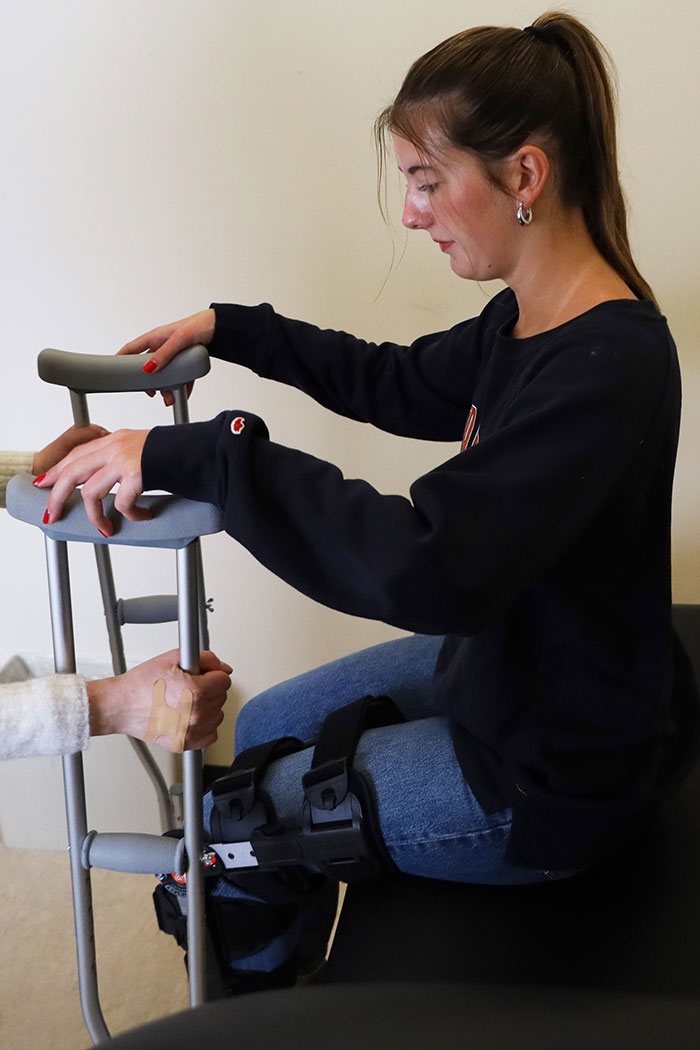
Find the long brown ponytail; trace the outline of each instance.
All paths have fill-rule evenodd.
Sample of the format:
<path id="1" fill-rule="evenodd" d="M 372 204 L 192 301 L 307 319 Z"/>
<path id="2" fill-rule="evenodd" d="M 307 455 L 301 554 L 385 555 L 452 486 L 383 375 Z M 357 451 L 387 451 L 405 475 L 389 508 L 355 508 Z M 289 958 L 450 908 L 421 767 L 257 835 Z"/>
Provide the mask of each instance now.
<path id="1" fill-rule="evenodd" d="M 629 244 L 626 206 L 618 170 L 614 78 L 608 53 L 592 32 L 573 16 L 562 12 L 545 13 L 526 29 L 481 27 L 463 31 L 439 44 L 412 65 L 393 103 L 380 114 L 375 126 L 381 173 L 386 162 L 388 133 L 396 133 L 428 153 L 445 144 L 466 150 L 479 158 L 489 176 L 498 182 L 497 163 L 511 155 L 531 137 L 536 137 L 553 157 L 560 200 L 565 207 L 580 207 L 595 247 L 639 298 L 654 300 L 653 292 L 636 267 Z"/>

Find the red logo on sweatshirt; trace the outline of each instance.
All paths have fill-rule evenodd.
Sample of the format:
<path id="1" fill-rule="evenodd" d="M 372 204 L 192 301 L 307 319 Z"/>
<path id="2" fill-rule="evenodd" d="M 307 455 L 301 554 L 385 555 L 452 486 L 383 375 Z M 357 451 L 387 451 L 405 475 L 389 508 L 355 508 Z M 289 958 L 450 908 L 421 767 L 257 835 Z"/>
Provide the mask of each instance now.
<path id="1" fill-rule="evenodd" d="M 231 434 L 238 435 L 242 432 L 245 427 L 245 417 L 239 416 L 232 420 L 230 426 Z"/>
<path id="2" fill-rule="evenodd" d="M 469 446 L 473 447 L 479 443 L 479 428 L 476 427 L 478 412 L 476 405 L 472 405 L 469 414 L 465 428 L 461 448 L 461 452 L 465 451 Z"/>

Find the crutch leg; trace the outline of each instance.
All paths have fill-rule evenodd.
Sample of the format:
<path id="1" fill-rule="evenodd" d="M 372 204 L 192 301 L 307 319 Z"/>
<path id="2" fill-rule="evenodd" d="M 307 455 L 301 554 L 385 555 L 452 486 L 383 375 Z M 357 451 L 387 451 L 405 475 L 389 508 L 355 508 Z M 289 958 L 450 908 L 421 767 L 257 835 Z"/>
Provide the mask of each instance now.
<path id="1" fill-rule="evenodd" d="M 83 867 L 81 861 L 82 844 L 87 834 L 87 818 L 82 754 L 76 753 L 63 757 L 63 769 L 77 958 L 79 988 L 84 1020 L 94 1044 L 104 1042 L 109 1035 L 100 1006 L 97 979 L 90 872 Z M 76 668 L 67 548 L 67 543 L 54 540 L 47 536 L 45 540 L 55 668 L 56 673 L 75 674 Z"/>
<path id="2" fill-rule="evenodd" d="M 187 921 L 190 1006 L 200 1005 L 206 998 L 204 950 L 205 928 L 203 871 L 200 861 L 203 852 L 202 751 L 186 751 L 183 755 L 183 776 L 185 847 L 188 858 L 187 893 L 188 916 Z M 189 673 L 199 673 L 199 639 L 200 635 L 199 612 L 199 569 L 197 541 L 177 551 L 178 611 L 180 666 Z"/>

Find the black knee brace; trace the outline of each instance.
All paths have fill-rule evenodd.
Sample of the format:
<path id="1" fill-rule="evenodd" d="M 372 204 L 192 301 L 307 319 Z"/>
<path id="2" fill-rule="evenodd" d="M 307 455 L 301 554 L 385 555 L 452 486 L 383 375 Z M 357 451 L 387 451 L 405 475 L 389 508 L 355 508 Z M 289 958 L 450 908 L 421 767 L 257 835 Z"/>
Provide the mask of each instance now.
<path id="1" fill-rule="evenodd" d="M 265 870 L 308 865 L 343 882 L 396 871 L 382 837 L 372 790 L 353 765 L 356 748 L 363 730 L 405 721 L 395 703 L 387 697 L 365 697 L 331 713 L 325 720 L 315 746 L 311 767 L 302 779 L 304 797 L 301 827 L 286 828 L 275 822 L 272 804 L 260 785 L 269 763 L 304 746 L 297 738 L 284 738 L 241 752 L 228 773 L 212 785 L 213 805 L 211 820 L 212 843 L 210 847 L 228 873 L 237 877 L 249 869 Z"/>
<path id="2" fill-rule="evenodd" d="M 232 898 L 207 894 L 205 900 L 205 966 L 207 999 L 216 999 L 252 991 L 291 986 L 295 983 L 301 964 L 299 945 L 287 955 L 276 969 L 261 972 L 237 966 L 238 960 L 246 959 L 267 946 L 297 922 L 302 898 L 288 892 L 286 901 L 269 902 L 256 889 L 258 896 L 251 898 Z M 175 937 L 177 943 L 185 952 L 185 966 L 188 961 L 186 898 L 177 892 L 178 886 L 169 883 L 167 878 L 157 887 L 152 897 L 160 930 Z M 319 886 L 309 899 L 318 896 Z"/>
<path id="3" fill-rule="evenodd" d="M 301 826 L 289 828 L 277 823 L 271 800 L 261 785 L 267 768 L 273 761 L 308 746 L 296 738 L 287 737 L 251 748 L 239 754 L 228 772 L 212 785 L 211 839 L 202 859 L 207 875 L 222 877 L 250 894 L 251 899 L 230 898 L 206 892 L 207 982 L 210 997 L 293 984 L 298 970 L 313 969 L 323 955 L 335 916 L 338 882 L 396 872 L 382 837 L 372 791 L 352 763 L 363 730 L 405 720 L 395 704 L 386 697 L 365 697 L 327 716 L 315 746 L 311 767 L 302 779 L 304 796 Z M 184 889 L 173 877 L 163 876 L 154 896 L 159 926 L 186 949 L 186 917 L 182 911 Z M 235 967 L 236 960 L 250 956 L 292 927 L 299 920 L 299 947 L 276 971 L 260 974 Z"/>

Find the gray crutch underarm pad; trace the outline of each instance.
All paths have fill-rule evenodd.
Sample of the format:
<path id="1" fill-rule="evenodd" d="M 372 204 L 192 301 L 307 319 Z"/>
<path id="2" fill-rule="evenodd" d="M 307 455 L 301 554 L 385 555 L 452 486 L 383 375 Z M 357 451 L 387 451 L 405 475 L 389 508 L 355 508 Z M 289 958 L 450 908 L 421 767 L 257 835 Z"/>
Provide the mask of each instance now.
<path id="1" fill-rule="evenodd" d="M 209 353 L 204 346 L 197 344 L 183 351 L 170 363 L 154 373 L 143 372 L 144 363 L 148 358 L 143 355 L 128 356 L 83 354 L 49 348 L 42 350 L 38 357 L 38 369 L 40 378 L 46 382 L 66 387 L 78 393 L 170 390 L 202 377 L 210 371 Z"/>
<path id="2" fill-rule="evenodd" d="M 145 495 L 140 497 L 139 505 L 149 508 L 153 514 L 152 519 L 144 522 L 131 522 L 114 510 L 114 494 L 107 495 L 103 500 L 104 511 L 114 525 L 114 534 L 107 541 L 88 520 L 79 491 L 74 492 L 66 503 L 61 520 L 46 526 L 42 522 L 46 507 L 48 490 L 36 489 L 29 474 L 20 474 L 11 479 L 7 487 L 7 509 L 11 516 L 38 527 L 49 537 L 59 541 L 99 543 L 179 549 L 186 546 L 199 536 L 214 534 L 223 530 L 223 514 L 216 506 L 169 495 Z"/>

